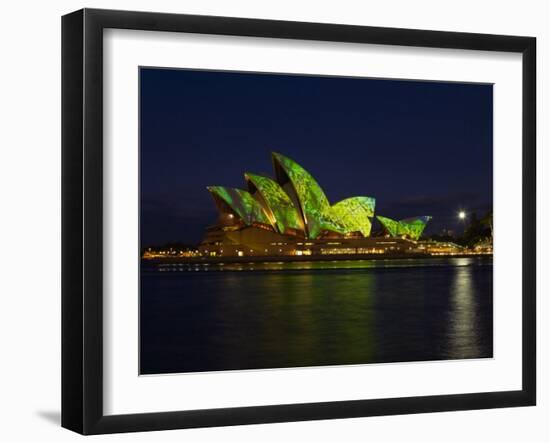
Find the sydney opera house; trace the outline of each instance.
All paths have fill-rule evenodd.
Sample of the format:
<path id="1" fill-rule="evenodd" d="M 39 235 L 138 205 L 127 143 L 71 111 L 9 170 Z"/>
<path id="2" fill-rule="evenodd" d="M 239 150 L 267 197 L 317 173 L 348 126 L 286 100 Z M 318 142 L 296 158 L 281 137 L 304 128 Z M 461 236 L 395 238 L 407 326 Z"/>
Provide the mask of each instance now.
<path id="1" fill-rule="evenodd" d="M 375 214 L 375 198 L 368 196 L 350 197 L 335 203 L 330 202 L 317 182 L 306 170 L 293 160 L 278 153 L 272 153 L 274 178 L 247 172 L 244 176 L 247 190 L 214 185 L 208 187 L 219 213 L 218 221 L 207 229 L 206 235 L 199 249 L 201 254 L 209 256 L 259 256 L 349 254 L 379 254 L 391 252 L 399 253 L 413 251 L 430 217 L 429 216 L 413 217 L 398 221 Z M 379 222 L 380 234 L 375 236 L 371 235 L 374 218 Z"/>

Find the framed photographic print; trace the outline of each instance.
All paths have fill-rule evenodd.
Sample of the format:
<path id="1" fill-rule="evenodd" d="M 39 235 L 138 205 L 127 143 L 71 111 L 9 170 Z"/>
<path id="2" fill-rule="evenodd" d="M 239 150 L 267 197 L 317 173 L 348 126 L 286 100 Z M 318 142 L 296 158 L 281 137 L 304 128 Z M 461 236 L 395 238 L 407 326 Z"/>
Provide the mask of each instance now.
<path id="1" fill-rule="evenodd" d="M 83 434 L 93 434 L 535 405 L 536 393 L 535 47 L 535 38 L 231 18 L 85 9 L 62 17 L 63 155 L 62 426 Z"/>

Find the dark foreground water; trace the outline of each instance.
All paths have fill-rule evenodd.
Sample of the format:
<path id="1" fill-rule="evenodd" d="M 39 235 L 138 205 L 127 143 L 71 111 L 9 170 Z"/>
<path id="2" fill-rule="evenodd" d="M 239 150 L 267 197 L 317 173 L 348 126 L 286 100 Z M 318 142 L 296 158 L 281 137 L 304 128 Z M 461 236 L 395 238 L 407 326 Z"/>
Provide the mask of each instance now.
<path id="1" fill-rule="evenodd" d="M 203 266 L 173 265 L 142 268 L 140 316 L 140 365 L 142 374 L 289 367 L 492 357 L 493 330 L 492 307 L 492 258 L 456 258 L 372 261 L 247 264 L 219 266 Z"/>

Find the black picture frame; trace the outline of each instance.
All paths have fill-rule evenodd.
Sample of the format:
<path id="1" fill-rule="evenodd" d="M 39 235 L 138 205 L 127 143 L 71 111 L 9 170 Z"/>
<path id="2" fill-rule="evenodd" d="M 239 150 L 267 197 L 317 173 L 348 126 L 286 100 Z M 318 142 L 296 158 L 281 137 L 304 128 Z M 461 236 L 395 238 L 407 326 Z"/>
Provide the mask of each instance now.
<path id="1" fill-rule="evenodd" d="M 401 29 L 191 15 L 83 9 L 64 16 L 62 20 L 62 426 L 82 434 L 95 434 L 294 421 L 525 406 L 536 405 L 536 105 L 536 38 L 525 37 Z M 108 28 L 326 41 L 509 52 L 522 54 L 523 75 L 522 120 L 523 179 L 522 232 L 522 390 L 509 391 L 313 403 L 117 415 L 104 415 L 103 408 L 102 277 L 103 255 L 103 147 L 103 30 Z"/>

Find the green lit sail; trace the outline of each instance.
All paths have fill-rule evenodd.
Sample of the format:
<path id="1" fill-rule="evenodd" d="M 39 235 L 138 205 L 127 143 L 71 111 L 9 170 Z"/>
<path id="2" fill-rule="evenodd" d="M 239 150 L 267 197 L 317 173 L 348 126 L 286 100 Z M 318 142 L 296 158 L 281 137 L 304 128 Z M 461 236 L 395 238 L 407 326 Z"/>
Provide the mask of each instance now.
<path id="1" fill-rule="evenodd" d="M 400 237 L 405 236 L 414 240 L 418 240 L 422 234 L 427 224 L 431 217 L 427 216 L 415 217 L 409 218 L 399 221 L 393 220 L 387 217 L 377 216 L 377 218 L 389 234 L 393 237 Z"/>
<path id="2" fill-rule="evenodd" d="M 359 232 L 365 237 L 370 236 L 371 228 L 372 224 L 370 218 L 374 216 L 375 203 L 375 199 L 371 197 L 364 197 L 360 196 L 345 199 L 332 206 L 333 214 L 344 227 L 347 232 Z"/>
<path id="3" fill-rule="evenodd" d="M 279 232 L 284 234 L 287 229 L 291 229 L 300 231 L 304 230 L 302 221 L 298 211 L 292 202 L 290 198 L 276 181 L 268 177 L 245 172 L 245 178 L 248 182 L 250 191 L 254 196 L 258 195 L 258 199 L 262 205 L 273 227 Z M 258 193 L 252 192 L 254 188 Z"/>
<path id="4" fill-rule="evenodd" d="M 312 239 L 316 238 L 325 230 L 331 231 L 344 234 L 346 231 L 344 227 L 333 215 L 330 204 L 322 189 L 314 178 L 303 168 L 297 163 L 289 158 L 277 153 L 272 153 L 273 157 L 276 175 L 279 183 L 288 193 L 290 191 L 284 187 L 290 183 L 295 196 L 298 201 L 294 203 L 299 205 L 308 237 Z"/>
<path id="5" fill-rule="evenodd" d="M 231 188 L 220 186 L 210 186 L 206 188 L 211 192 L 215 199 L 218 198 L 224 202 L 241 218 L 246 225 L 250 225 L 255 222 L 270 224 L 270 222 L 262 207 L 250 193 L 244 190 L 236 188 Z"/>
<path id="6" fill-rule="evenodd" d="M 248 226 L 256 222 L 269 226 L 277 233 L 286 234 L 304 233 L 307 238 L 315 239 L 326 233 L 335 233 L 343 235 L 359 232 L 364 237 L 370 237 L 375 207 L 375 199 L 371 197 L 361 196 L 347 198 L 331 206 L 330 202 L 315 179 L 299 164 L 287 157 L 277 153 L 272 153 L 276 179 L 252 173 L 246 173 L 245 178 L 250 192 L 241 189 L 218 186 L 208 187 L 220 211 L 233 213 Z M 415 240 L 419 239 L 431 217 L 414 217 L 398 221 L 386 217 L 376 216 L 387 233 L 393 237 L 405 237 Z"/>
<path id="7" fill-rule="evenodd" d="M 428 222 L 432 218 L 429 216 L 421 216 L 419 217 L 414 217 L 405 219 L 400 221 L 401 224 L 406 227 L 409 237 L 414 240 L 418 240 L 421 236 Z"/>
<path id="8" fill-rule="evenodd" d="M 380 216 L 375 217 L 377 218 L 389 235 L 393 237 L 397 237 L 399 234 L 400 227 L 399 226 L 399 222 L 395 220 L 386 217 Z"/>

